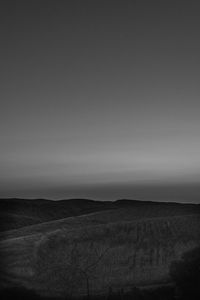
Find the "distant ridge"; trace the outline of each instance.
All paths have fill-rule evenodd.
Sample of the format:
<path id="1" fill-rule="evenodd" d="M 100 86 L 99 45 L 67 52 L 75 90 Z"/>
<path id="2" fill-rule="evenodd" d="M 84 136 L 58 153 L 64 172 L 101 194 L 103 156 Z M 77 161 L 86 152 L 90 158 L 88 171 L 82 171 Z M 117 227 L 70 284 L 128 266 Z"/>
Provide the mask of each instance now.
<path id="1" fill-rule="evenodd" d="M 191 214 L 200 212 L 200 204 L 186 204 L 174 202 L 162 202 L 146 201 L 126 199 L 120 199 L 113 201 L 101 201 L 89 199 L 80 199 L 80 198 L 56 200 L 38 199 L 6 198 L 8 199 L 0 199 L 0 216 L 1 222 L 0 231 L 15 229 L 27 226 L 60 219 L 95 212 L 112 209 L 139 208 L 149 208 L 150 206 L 157 207 L 163 207 L 169 212 L 172 208 L 181 210 L 181 213 L 187 213 Z"/>
<path id="2" fill-rule="evenodd" d="M 96 201 L 88 199 L 80 199 L 58 200 L 58 201 L 43 199 L 29 199 L 11 198 L 6 199 L 0 199 L 0 218 L 1 222 L 0 231 L 15 229 L 26 226 L 54 220 L 56 220 L 73 216 L 77 216 L 103 210 L 112 209 L 116 208 L 112 203 L 108 201 L 104 202 L 100 201 Z"/>
<path id="3" fill-rule="evenodd" d="M 170 201 L 160 201 L 144 200 L 121 199 L 112 201 L 114 203 L 118 205 L 118 204 L 123 205 L 139 205 L 143 204 L 152 205 L 176 205 L 174 206 L 179 205 L 196 206 L 200 205 L 200 204 L 196 203 L 190 203 Z"/>
<path id="4" fill-rule="evenodd" d="M 157 201 L 149 200 L 129 199 L 125 198 L 114 200 L 96 200 L 92 199 L 82 198 L 56 199 L 36 198 L 15 198 L 10 197 L 6 198 L 0 198 L 0 204 L 1 202 L 2 201 L 10 202 L 16 201 L 20 202 L 27 201 L 37 201 L 37 203 L 48 203 L 52 202 L 56 203 L 65 202 L 73 202 L 80 203 L 84 201 L 86 203 L 105 203 L 114 203 L 133 204 L 142 204 L 140 203 L 147 204 L 173 204 L 177 205 L 181 204 L 186 205 L 200 205 L 200 203 L 194 203 L 170 201 Z"/>

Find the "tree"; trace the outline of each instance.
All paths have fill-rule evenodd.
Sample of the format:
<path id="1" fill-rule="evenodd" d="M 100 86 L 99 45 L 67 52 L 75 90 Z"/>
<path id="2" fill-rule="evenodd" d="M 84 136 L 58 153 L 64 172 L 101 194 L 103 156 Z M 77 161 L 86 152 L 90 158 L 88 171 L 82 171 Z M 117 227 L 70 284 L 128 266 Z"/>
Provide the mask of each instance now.
<path id="1" fill-rule="evenodd" d="M 97 268 L 109 249 L 105 246 L 100 246 L 99 242 L 93 242 L 89 233 L 86 229 L 82 230 L 81 238 L 68 239 L 67 236 L 62 233 L 50 234 L 45 237 L 38 246 L 35 258 L 35 277 L 37 282 L 39 282 L 42 288 L 44 287 L 57 290 L 62 294 L 70 298 L 76 295 L 87 294 L 88 298 L 90 297 L 91 281 L 98 275 Z"/>
<path id="2" fill-rule="evenodd" d="M 182 256 L 181 260 L 173 262 L 170 267 L 170 274 L 173 280 L 174 280 L 179 291 L 180 297 L 182 299 L 200 299 L 200 247 L 196 247 L 195 249 L 189 251 L 182 255 Z"/>

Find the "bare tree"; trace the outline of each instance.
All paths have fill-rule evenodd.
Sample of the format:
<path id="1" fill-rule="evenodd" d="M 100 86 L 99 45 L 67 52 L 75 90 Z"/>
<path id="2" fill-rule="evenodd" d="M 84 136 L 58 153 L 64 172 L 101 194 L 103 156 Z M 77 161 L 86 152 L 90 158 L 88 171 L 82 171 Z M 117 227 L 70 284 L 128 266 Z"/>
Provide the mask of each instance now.
<path id="1" fill-rule="evenodd" d="M 81 235 L 73 239 L 69 238 L 62 232 L 55 234 L 49 234 L 38 247 L 36 255 L 35 274 L 36 281 L 41 283 L 40 284 L 44 287 L 54 290 L 54 289 L 59 290 L 69 298 L 77 294 L 86 293 L 89 299 L 91 292 L 91 283 L 98 275 L 97 269 L 110 248 L 99 244 L 101 243 L 93 241 L 91 232 L 89 227 L 83 227 L 81 231 Z"/>
<path id="2" fill-rule="evenodd" d="M 90 295 L 90 281 L 95 278 L 95 273 L 96 269 L 100 263 L 103 258 L 106 254 L 108 252 L 109 248 L 107 246 L 105 249 L 101 249 L 99 252 L 98 245 L 93 243 L 92 250 L 90 246 L 90 251 L 88 252 L 88 256 L 82 261 L 80 261 L 79 270 L 80 274 L 81 274 L 84 276 L 86 283 L 87 296 L 89 299 Z"/>

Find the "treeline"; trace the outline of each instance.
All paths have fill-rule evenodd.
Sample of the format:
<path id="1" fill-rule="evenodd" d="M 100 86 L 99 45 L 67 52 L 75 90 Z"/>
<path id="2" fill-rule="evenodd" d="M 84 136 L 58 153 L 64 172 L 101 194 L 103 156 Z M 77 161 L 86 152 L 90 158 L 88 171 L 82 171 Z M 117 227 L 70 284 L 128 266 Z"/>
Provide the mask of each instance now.
<path id="1" fill-rule="evenodd" d="M 69 295 L 68 292 L 69 286 L 66 281 L 66 286 L 65 295 L 62 295 L 62 297 L 43 297 L 37 294 L 32 290 L 28 290 L 22 287 L 15 288 L 2 290 L 0 292 L 0 299 L 3 300 L 13 299 L 14 300 L 18 299 L 37 300 L 115 300 L 113 299 L 122 300 L 189 300 L 187 299 L 193 300 L 200 299 L 200 247 L 197 247 L 185 253 L 184 253 L 180 259 L 171 263 L 170 270 L 170 275 L 175 285 L 169 286 L 165 286 L 152 289 L 141 290 L 141 289 L 134 286 L 126 292 L 123 288 L 119 288 L 118 291 L 113 291 L 110 286 L 106 291 L 105 289 L 105 293 L 99 296 L 95 296 L 88 293 L 86 296 L 78 297 L 73 296 L 73 294 Z"/>
<path id="2" fill-rule="evenodd" d="M 162 221 L 155 220 L 149 222 L 148 227 L 146 222 L 133 223 L 129 222 L 101 226 L 85 227 L 81 230 L 68 232 L 61 231 L 45 236 L 38 246 L 33 263 L 33 267 L 35 271 L 35 281 L 38 288 L 54 289 L 69 297 L 76 296 L 83 294 L 90 296 L 97 292 L 101 292 L 114 285 L 123 286 L 127 284 L 132 284 L 137 286 L 139 281 L 146 280 L 150 285 L 152 282 L 152 276 L 156 274 L 156 279 L 158 282 L 162 274 L 167 275 L 169 281 L 168 264 L 177 257 L 175 251 L 173 242 L 174 234 L 170 234 L 172 241 L 169 237 L 169 232 L 173 232 L 173 224 L 166 220 Z M 176 240 L 182 243 L 181 236 L 177 234 L 178 226 L 175 227 Z M 192 223 L 197 221 L 188 219 L 183 226 L 188 226 L 187 222 L 191 221 L 190 226 L 190 230 L 192 230 Z M 163 234 L 163 239 L 168 237 L 164 244 L 160 238 Z M 128 237 L 132 237 L 132 242 L 130 243 Z M 187 229 L 185 238 L 190 239 L 187 234 Z M 175 224 L 181 220 L 177 218 Z M 170 277 L 174 278 L 173 271 Z M 156 231 L 158 235 L 158 240 L 156 237 Z M 159 268 L 164 265 L 166 268 Z M 155 237 L 155 242 L 151 243 Z M 185 249 L 179 251 L 187 251 Z"/>

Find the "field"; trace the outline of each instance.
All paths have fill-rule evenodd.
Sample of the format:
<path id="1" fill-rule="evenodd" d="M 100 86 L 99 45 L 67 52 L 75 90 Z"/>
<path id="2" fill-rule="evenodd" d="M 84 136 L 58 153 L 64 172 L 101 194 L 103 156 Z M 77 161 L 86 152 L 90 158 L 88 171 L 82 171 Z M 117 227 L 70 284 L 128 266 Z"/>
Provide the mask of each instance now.
<path id="1" fill-rule="evenodd" d="M 167 283 L 171 281 L 169 274 L 169 267 L 172 261 L 178 259 L 185 252 L 200 244 L 200 213 L 186 214 L 186 210 L 169 207 L 167 209 L 157 205 L 156 207 L 150 207 L 120 208 L 113 210 L 102 211 L 80 216 L 66 218 L 20 228 L 1 233 L 1 239 L 0 248 L 2 260 L 1 287 L 20 285 L 36 290 L 38 293 L 49 296 L 81 295 L 88 294 L 102 294 L 110 288 L 114 290 L 121 288 L 127 289 L 138 286 Z"/>

